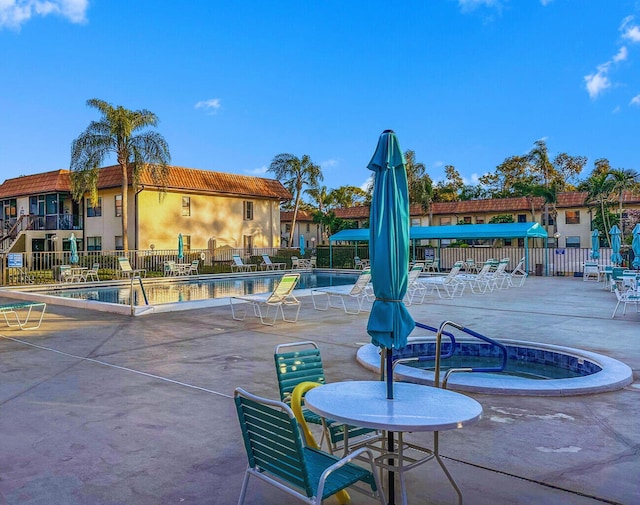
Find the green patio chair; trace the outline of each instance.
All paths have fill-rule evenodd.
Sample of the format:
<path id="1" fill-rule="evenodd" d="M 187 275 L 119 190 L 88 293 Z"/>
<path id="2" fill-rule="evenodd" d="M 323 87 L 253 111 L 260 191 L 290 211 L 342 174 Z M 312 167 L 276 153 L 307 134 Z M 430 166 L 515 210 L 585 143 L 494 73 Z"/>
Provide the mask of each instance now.
<path id="1" fill-rule="evenodd" d="M 373 455 L 370 449 L 362 448 L 341 459 L 320 450 L 307 447 L 303 441 L 298 424 L 291 409 L 283 403 L 258 397 L 238 388 L 233 393 L 244 444 L 248 459 L 248 464 L 244 477 L 238 504 L 242 505 L 245 499 L 250 476 L 254 476 L 272 485 L 305 503 L 316 505 L 321 505 L 322 501 L 349 487 L 366 494 L 378 497 L 381 505 L 385 504 L 384 497 L 374 465 Z M 356 458 L 367 461 L 371 470 L 350 462 Z M 370 492 L 361 485 L 369 486 Z M 360 487 L 353 486 L 360 483 Z"/>
<path id="2" fill-rule="evenodd" d="M 280 397 L 281 401 L 289 405 L 293 391 L 297 385 L 303 382 L 313 382 L 321 384 L 326 383 L 321 355 L 318 345 L 312 341 L 302 341 L 277 345 L 274 352 L 274 357 Z M 321 443 L 326 439 L 329 452 L 333 454 L 342 448 L 345 453 L 350 449 L 375 442 L 381 438 L 376 430 L 352 426 L 348 426 L 348 447 L 343 446 L 344 440 L 344 424 L 329 419 L 325 419 L 307 409 L 302 405 L 302 412 L 305 419 L 308 423 L 322 426 L 323 432 Z"/>

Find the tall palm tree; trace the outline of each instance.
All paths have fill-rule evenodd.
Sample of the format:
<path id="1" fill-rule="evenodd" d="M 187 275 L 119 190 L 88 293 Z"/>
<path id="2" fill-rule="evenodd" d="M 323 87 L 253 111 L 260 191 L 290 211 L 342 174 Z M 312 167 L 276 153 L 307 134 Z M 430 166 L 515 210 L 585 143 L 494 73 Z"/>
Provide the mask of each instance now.
<path id="1" fill-rule="evenodd" d="M 621 240 L 624 241 L 624 230 L 622 217 L 623 211 L 623 199 L 625 191 L 637 192 L 640 188 L 640 174 L 634 170 L 630 169 L 614 169 L 609 171 L 609 178 L 611 182 L 611 190 L 617 194 L 619 203 L 619 214 L 621 234 Z"/>
<path id="2" fill-rule="evenodd" d="M 541 139 L 535 142 L 534 146 L 527 156 L 527 159 L 531 165 L 536 176 L 542 180 L 544 188 L 549 188 L 549 183 L 555 171 L 555 170 L 548 156 L 548 150 L 545 141 Z M 545 201 L 544 207 L 545 223 L 545 228 L 548 228 L 549 218 L 549 204 Z"/>
<path id="3" fill-rule="evenodd" d="M 89 99 L 87 105 L 98 110 L 103 115 L 99 121 L 92 121 L 84 132 L 72 142 L 70 164 L 72 193 L 75 200 L 79 202 L 88 191 L 93 205 L 97 203 L 97 185 L 100 166 L 108 156 L 115 155 L 122 174 L 122 229 L 124 250 L 128 251 L 128 168 L 132 169 L 132 186 L 136 189 L 143 173 L 148 172 L 156 183 L 163 186 L 166 184 L 170 154 L 168 144 L 158 132 L 144 130 L 149 127 L 156 127 L 159 121 L 155 114 L 147 110 L 132 111 L 120 106 L 115 107 L 105 101 L 97 99 Z"/>
<path id="4" fill-rule="evenodd" d="M 586 201 L 588 205 L 595 207 L 600 214 L 604 229 L 599 231 L 604 232 L 610 247 L 611 245 L 611 239 L 609 233 L 610 228 L 609 213 L 608 209 L 611 204 L 611 197 L 613 185 L 612 181 L 609 177 L 609 172 L 605 171 L 600 171 L 594 170 L 589 178 L 580 185 L 578 189 L 587 192 L 587 196 Z"/>
<path id="5" fill-rule="evenodd" d="M 291 154 L 283 153 L 274 157 L 268 169 L 292 194 L 294 198 L 294 206 L 291 233 L 291 238 L 293 238 L 299 208 L 302 194 L 306 186 L 316 187 L 319 181 L 323 181 L 323 175 L 320 166 L 313 163 L 308 155 L 303 155 L 301 159 Z M 293 247 L 293 241 L 289 240 L 289 247 Z"/>

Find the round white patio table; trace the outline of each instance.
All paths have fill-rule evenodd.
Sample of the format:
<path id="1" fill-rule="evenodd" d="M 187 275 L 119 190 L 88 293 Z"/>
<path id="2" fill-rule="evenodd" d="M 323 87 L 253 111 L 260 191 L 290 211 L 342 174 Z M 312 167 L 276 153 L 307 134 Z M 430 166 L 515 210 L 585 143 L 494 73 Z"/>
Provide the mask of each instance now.
<path id="1" fill-rule="evenodd" d="M 312 389 L 305 394 L 305 406 L 312 411 L 324 417 L 346 424 L 398 433 L 398 450 L 381 456 L 375 460 L 380 461 L 397 458 L 399 464 L 380 465 L 390 471 L 398 471 L 401 484 L 402 503 L 407 504 L 404 480 L 404 472 L 435 457 L 458 495 L 460 504 L 462 500 L 461 492 L 439 456 L 437 432 L 441 431 L 461 428 L 480 420 L 483 406 L 475 400 L 462 394 L 447 390 L 423 385 L 408 383 L 394 383 L 394 399 L 386 399 L 386 381 L 347 381 L 326 384 Z M 433 450 L 404 443 L 402 439 L 402 432 L 429 432 L 434 432 L 434 445 Z M 403 449 L 406 445 L 428 453 L 429 457 L 418 460 L 411 460 L 411 464 L 405 465 L 403 459 Z M 389 496 L 390 503 L 394 503 L 394 496 Z"/>

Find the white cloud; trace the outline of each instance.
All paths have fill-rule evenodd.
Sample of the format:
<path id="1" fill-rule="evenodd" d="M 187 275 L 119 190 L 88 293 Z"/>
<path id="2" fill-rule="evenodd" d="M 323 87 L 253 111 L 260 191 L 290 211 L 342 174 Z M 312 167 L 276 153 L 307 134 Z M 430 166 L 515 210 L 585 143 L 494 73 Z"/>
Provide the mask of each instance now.
<path id="1" fill-rule="evenodd" d="M 606 74 L 608 67 L 601 66 L 596 73 L 587 75 L 584 78 L 586 88 L 591 99 L 595 99 L 600 94 L 611 86 L 611 82 Z"/>
<path id="2" fill-rule="evenodd" d="M 626 60 L 628 56 L 628 51 L 626 46 L 622 46 L 618 52 L 613 58 L 613 62 L 617 62 Z"/>
<path id="3" fill-rule="evenodd" d="M 337 167 L 339 164 L 338 160 L 334 159 L 331 159 L 320 162 L 320 166 L 323 170 L 335 167 Z"/>
<path id="4" fill-rule="evenodd" d="M 458 0 L 459 6 L 462 12 L 470 12 L 480 7 L 485 7 L 501 9 L 503 1 L 501 0 Z"/>
<path id="5" fill-rule="evenodd" d="M 203 109 L 207 114 L 212 115 L 217 113 L 221 106 L 221 99 L 217 98 L 213 98 L 215 99 L 210 99 L 202 101 L 197 102 L 193 108 L 199 109 Z"/>
<path id="6" fill-rule="evenodd" d="M 88 0 L 0 0 L 0 28 L 6 27 L 15 29 L 19 29 L 22 25 L 28 21 L 34 16 L 47 16 L 52 14 L 61 16 L 74 23 L 82 23 L 86 22 L 86 14 L 88 7 Z"/>
<path id="7" fill-rule="evenodd" d="M 269 167 L 265 166 L 261 166 L 263 167 L 256 168 L 249 170 L 244 170 L 245 173 L 250 175 L 257 176 L 264 176 L 267 172 Z"/>
<path id="8" fill-rule="evenodd" d="M 623 39 L 629 40 L 633 42 L 640 42 L 640 27 L 636 24 L 634 24 L 634 16 L 627 16 L 623 21 L 620 27 L 622 34 Z"/>
<path id="9" fill-rule="evenodd" d="M 371 175 L 359 186 L 363 191 L 367 191 L 372 183 L 373 183 L 373 175 Z"/>
<path id="10" fill-rule="evenodd" d="M 631 99 L 630 104 L 631 105 L 635 105 L 640 106 L 640 94 L 638 94 Z"/>

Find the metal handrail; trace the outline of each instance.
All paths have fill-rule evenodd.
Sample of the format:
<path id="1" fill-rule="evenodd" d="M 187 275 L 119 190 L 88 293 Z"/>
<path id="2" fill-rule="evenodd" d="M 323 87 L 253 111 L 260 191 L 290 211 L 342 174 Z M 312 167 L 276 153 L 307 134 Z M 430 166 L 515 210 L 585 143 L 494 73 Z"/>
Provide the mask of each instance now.
<path id="1" fill-rule="evenodd" d="M 506 346 L 492 339 L 452 321 L 444 321 L 440 326 L 436 335 L 436 352 L 434 376 L 434 383 L 436 387 L 440 387 L 439 377 L 440 375 L 440 361 L 441 357 L 440 346 L 442 335 L 446 326 L 451 326 L 471 336 L 479 339 L 496 346 L 502 351 L 502 364 L 498 367 L 480 367 L 476 368 L 470 367 L 449 369 L 445 374 L 442 385 L 442 389 L 446 389 L 448 379 L 451 374 L 457 372 L 502 372 L 506 366 L 507 356 L 507 351 Z"/>
<path id="2" fill-rule="evenodd" d="M 133 285 L 136 278 L 139 282 L 140 286 L 146 306 L 150 305 L 149 304 L 148 300 L 141 276 L 134 276 L 132 275 L 130 279 L 131 289 L 130 301 L 131 309 L 131 316 L 135 315 L 135 301 Z"/>

